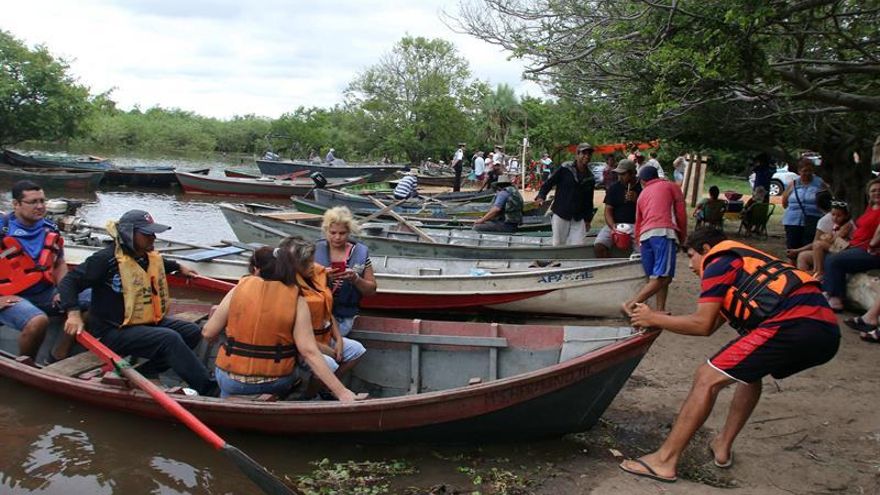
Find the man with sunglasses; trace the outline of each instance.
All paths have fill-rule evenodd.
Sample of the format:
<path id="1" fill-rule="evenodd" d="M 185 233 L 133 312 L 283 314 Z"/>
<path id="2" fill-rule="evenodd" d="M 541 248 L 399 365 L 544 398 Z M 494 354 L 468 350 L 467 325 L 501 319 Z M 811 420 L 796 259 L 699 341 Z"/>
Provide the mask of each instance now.
<path id="1" fill-rule="evenodd" d="M 15 183 L 12 188 L 12 203 L 13 211 L 0 220 L 0 238 L 2 242 L 0 254 L 0 323 L 20 332 L 18 342 L 20 355 L 36 358 L 49 324 L 49 315 L 61 315 L 56 284 L 67 274 L 67 266 L 63 257 L 63 241 L 56 225 L 45 218 L 46 212 L 46 196 L 41 186 L 31 181 L 24 180 Z M 71 339 L 62 339 L 55 351 L 50 353 L 49 362 L 65 357 L 72 343 Z M 79 305 L 88 308 L 90 293 L 81 294 Z"/>
<path id="2" fill-rule="evenodd" d="M 553 245 L 581 245 L 585 243 L 586 235 L 594 213 L 593 208 L 593 199 L 595 183 L 592 172 L 589 168 L 589 164 L 594 148 L 588 143 L 582 143 L 577 146 L 575 163 L 566 162 L 545 181 L 535 199 L 536 204 L 542 205 L 551 189 L 557 188 L 551 209 L 553 213 L 552 221 Z"/>

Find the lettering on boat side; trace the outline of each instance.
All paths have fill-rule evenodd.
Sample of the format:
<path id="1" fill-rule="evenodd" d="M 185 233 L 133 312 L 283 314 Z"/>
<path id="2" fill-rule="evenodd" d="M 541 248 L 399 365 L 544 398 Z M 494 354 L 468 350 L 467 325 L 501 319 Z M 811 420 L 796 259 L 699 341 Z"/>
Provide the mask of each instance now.
<path id="1" fill-rule="evenodd" d="M 496 391 L 486 396 L 486 404 L 494 406 L 502 406 L 528 399 L 560 389 L 575 382 L 583 380 L 593 372 L 592 366 L 586 365 L 575 369 L 569 372 L 564 373 L 535 382 L 522 384 L 518 386 Z"/>
<path id="2" fill-rule="evenodd" d="M 594 278 L 591 270 L 586 269 L 581 271 L 549 274 L 541 276 L 538 281 L 539 284 L 549 284 L 567 281 L 576 281 Z"/>

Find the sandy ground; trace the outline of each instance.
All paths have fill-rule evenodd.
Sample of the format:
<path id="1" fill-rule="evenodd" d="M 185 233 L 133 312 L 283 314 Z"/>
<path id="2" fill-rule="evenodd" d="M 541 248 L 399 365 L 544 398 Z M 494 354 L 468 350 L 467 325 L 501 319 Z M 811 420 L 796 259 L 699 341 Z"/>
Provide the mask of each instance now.
<path id="1" fill-rule="evenodd" d="M 780 381 L 765 378 L 762 399 L 734 446 L 735 465 L 726 471 L 715 467 L 708 451 L 708 440 L 722 427 L 732 395 L 732 386 L 722 392 L 708 421 L 692 441 L 679 468 L 679 481 L 671 485 L 623 473 L 612 450 L 634 457 L 655 450 L 665 438 L 689 390 L 695 369 L 737 334 L 726 325 L 709 337 L 686 337 L 667 332 L 662 334 L 595 428 L 574 438 L 582 448 L 575 454 L 564 455 L 553 464 L 552 474 L 537 480 L 527 492 L 546 494 L 592 493 L 599 494 L 648 493 L 703 494 L 709 493 L 802 494 L 825 493 L 880 494 L 880 374 L 877 369 L 880 346 L 861 342 L 857 333 L 842 325 L 842 319 L 852 314 L 840 314 L 842 339 L 840 350 L 831 362 Z M 687 314 L 695 310 L 699 279 L 687 269 L 687 257 L 680 253 L 668 309 L 675 314 Z M 783 249 L 781 225 L 770 225 L 770 238 L 765 241 L 748 240 L 757 247 L 781 256 Z M 735 232 L 739 222 L 731 222 L 725 227 L 728 234 Z M 597 191 L 596 204 L 602 202 L 602 193 Z"/>
<path id="2" fill-rule="evenodd" d="M 731 488 L 740 493 L 773 494 L 851 493 L 856 494 L 880 494 L 880 375 L 877 368 L 880 346 L 862 342 L 856 333 L 841 323 L 847 313 L 840 315 L 842 339 L 839 352 L 831 362 L 780 381 L 765 377 L 762 399 L 734 446 L 735 464 L 729 471 L 715 468 L 707 448 L 709 439 L 722 427 L 732 395 L 732 386 L 722 392 L 708 421 L 690 444 L 679 470 L 679 481 L 671 485 L 629 475 L 618 469 L 618 462 L 609 449 L 619 450 L 626 456 L 636 456 L 655 450 L 666 436 L 688 392 L 695 368 L 737 334 L 726 324 L 710 337 L 688 337 L 666 332 L 660 336 L 597 427 L 581 436 L 587 455 L 561 464 L 560 475 L 544 482 L 535 493 L 584 493 L 607 494 L 632 493 L 680 493 L 684 494 L 729 493 Z M 679 254 L 676 279 L 671 287 L 669 310 L 676 314 L 687 314 L 695 311 L 699 279 L 687 269 L 687 256 Z M 784 249 L 780 225 L 770 225 L 770 237 L 767 241 L 746 240 L 760 248 L 781 256 Z M 726 227 L 729 235 L 739 225 Z"/>

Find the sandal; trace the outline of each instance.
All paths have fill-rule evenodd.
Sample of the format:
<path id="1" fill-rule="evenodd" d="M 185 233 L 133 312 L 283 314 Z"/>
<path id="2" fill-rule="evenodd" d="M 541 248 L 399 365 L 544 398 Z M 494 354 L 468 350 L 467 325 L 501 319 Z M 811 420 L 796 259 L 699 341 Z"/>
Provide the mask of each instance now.
<path id="1" fill-rule="evenodd" d="M 870 343 L 880 344 L 880 329 L 876 328 L 868 332 L 861 332 L 860 337 L 863 341 Z"/>
<path id="2" fill-rule="evenodd" d="M 868 324 L 861 316 L 857 316 L 852 318 L 848 318 L 844 320 L 844 324 L 850 328 L 856 331 L 863 332 L 869 332 L 874 329 L 876 325 Z"/>

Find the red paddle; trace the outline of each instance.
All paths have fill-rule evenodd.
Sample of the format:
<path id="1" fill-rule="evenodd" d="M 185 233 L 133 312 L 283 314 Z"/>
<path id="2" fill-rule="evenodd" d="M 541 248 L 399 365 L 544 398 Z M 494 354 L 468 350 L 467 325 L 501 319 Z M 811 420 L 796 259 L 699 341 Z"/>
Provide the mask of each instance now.
<path id="1" fill-rule="evenodd" d="M 104 362 L 112 365 L 118 373 L 124 376 L 133 384 L 148 394 L 168 412 L 188 427 L 216 450 L 223 452 L 236 464 L 238 468 L 267 494 L 272 495 L 297 495 L 298 492 L 289 487 L 242 451 L 229 444 L 191 413 L 137 371 L 126 361 L 86 331 L 81 331 L 76 337 L 78 342 L 96 355 Z"/>

